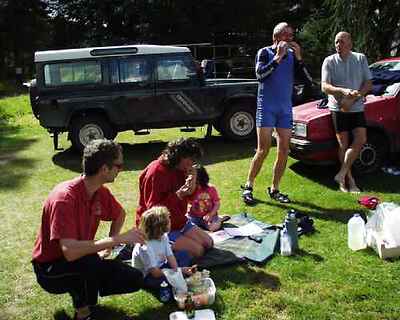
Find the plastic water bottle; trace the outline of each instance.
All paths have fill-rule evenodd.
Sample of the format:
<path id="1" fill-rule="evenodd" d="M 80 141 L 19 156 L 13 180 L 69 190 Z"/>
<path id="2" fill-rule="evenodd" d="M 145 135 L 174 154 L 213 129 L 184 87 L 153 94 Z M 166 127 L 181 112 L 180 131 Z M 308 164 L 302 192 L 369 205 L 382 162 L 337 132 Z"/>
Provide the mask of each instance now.
<path id="1" fill-rule="evenodd" d="M 366 248 L 366 229 L 364 220 L 363 220 L 359 214 L 355 214 L 348 222 L 348 245 L 350 249 L 354 251 Z"/>
<path id="2" fill-rule="evenodd" d="M 285 229 L 286 229 L 290 240 L 292 251 L 294 251 L 299 248 L 298 247 L 298 241 L 297 224 L 297 220 L 294 211 L 290 210 L 286 218 L 284 223 Z"/>
<path id="3" fill-rule="evenodd" d="M 289 256 L 293 254 L 293 252 L 290 240 L 287 229 L 285 227 L 280 233 L 280 252 L 282 256 Z"/>
<path id="4" fill-rule="evenodd" d="M 163 281 L 160 286 L 160 301 L 165 303 L 166 302 L 170 301 L 170 300 L 172 296 L 171 291 L 169 287 L 167 282 L 165 281 Z"/>

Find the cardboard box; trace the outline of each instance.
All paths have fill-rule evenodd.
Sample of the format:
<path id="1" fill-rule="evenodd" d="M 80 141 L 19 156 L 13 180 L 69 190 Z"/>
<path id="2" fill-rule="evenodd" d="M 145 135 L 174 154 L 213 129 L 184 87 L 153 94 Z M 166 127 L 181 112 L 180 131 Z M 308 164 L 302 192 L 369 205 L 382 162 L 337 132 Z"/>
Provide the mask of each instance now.
<path id="1" fill-rule="evenodd" d="M 374 249 L 378 254 L 381 259 L 394 258 L 399 257 L 400 255 L 400 247 L 388 248 L 385 245 L 385 241 L 384 241 L 379 233 L 372 231 L 370 235 L 367 236 L 370 237 L 368 241 L 368 245 Z"/>

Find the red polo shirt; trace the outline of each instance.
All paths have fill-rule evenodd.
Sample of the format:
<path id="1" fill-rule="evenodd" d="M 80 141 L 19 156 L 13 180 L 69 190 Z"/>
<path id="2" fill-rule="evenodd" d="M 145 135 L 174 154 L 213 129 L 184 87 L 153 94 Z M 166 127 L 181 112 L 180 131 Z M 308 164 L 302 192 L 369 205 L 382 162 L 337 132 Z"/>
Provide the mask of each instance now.
<path id="1" fill-rule="evenodd" d="M 122 207 L 107 188 L 103 186 L 99 188 L 91 198 L 88 197 L 83 178 L 82 176 L 69 181 L 64 182 L 56 186 L 50 194 L 44 204 L 42 216 L 42 223 L 37 237 L 35 243 L 32 256 L 34 261 L 41 262 L 50 262 L 63 257 L 63 253 L 59 244 L 59 239 L 93 240 L 97 231 L 100 220 L 111 221 L 117 219 L 121 213 Z"/>
<path id="2" fill-rule="evenodd" d="M 180 230 L 185 224 L 187 220 L 185 215 L 187 210 L 187 199 L 179 199 L 176 194 L 176 191 L 185 184 L 185 174 L 183 171 L 176 169 L 172 169 L 162 164 L 161 160 L 157 159 L 149 164 L 140 175 L 139 180 L 139 189 L 140 193 L 139 198 L 139 206 L 136 213 L 136 225 L 139 225 L 142 214 L 148 209 L 154 206 L 164 206 L 168 208 L 170 212 L 171 226 L 171 230 Z"/>

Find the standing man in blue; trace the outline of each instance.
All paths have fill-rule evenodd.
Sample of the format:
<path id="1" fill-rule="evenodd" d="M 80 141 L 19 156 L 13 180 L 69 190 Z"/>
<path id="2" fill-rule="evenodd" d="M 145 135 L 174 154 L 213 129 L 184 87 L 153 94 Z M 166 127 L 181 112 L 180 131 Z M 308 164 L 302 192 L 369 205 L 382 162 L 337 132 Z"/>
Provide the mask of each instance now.
<path id="1" fill-rule="evenodd" d="M 352 42 L 351 35 L 347 32 L 339 32 L 335 37 L 335 47 L 337 53 L 326 57 L 322 65 L 321 78 L 321 83 L 322 91 L 328 95 L 328 105 L 332 115 L 333 124 L 336 132 L 336 136 L 339 146 L 339 159 L 341 163 L 341 168 L 333 179 L 338 183 L 340 191 L 345 192 L 359 193 L 361 191 L 356 184 L 351 172 L 351 167 L 367 140 L 366 125 L 364 114 L 364 97 L 372 90 L 372 76 L 368 66 L 367 60 L 364 54 L 352 52 Z"/>
<path id="2" fill-rule="evenodd" d="M 293 29 L 285 22 L 281 22 L 274 27 L 273 34 L 273 45 L 259 50 L 256 57 L 256 76 L 259 82 L 258 91 L 256 120 L 257 130 L 257 150 L 251 162 L 250 168 L 245 186 L 243 186 L 242 198 L 245 203 L 249 205 L 255 204 L 255 200 L 253 196 L 253 187 L 254 181 L 262 166 L 264 161 L 268 154 L 271 145 L 272 133 L 275 127 L 277 135 L 277 157 L 274 165 L 273 172 L 272 185 L 267 188 L 267 192 L 271 199 L 284 203 L 290 203 L 288 195 L 282 194 L 279 190 L 279 184 L 285 170 L 289 151 L 289 143 L 291 135 L 292 121 L 292 98 L 295 72 L 299 71 L 304 79 L 311 82 L 312 80 L 304 66 L 302 60 L 301 48 L 297 43 L 293 41 Z"/>

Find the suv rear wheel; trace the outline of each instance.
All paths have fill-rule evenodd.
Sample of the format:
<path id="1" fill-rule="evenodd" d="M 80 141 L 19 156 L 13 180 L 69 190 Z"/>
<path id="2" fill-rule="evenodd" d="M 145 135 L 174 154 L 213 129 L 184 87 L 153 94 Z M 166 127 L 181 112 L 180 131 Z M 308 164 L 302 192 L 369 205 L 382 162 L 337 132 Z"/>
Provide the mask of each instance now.
<path id="1" fill-rule="evenodd" d="M 367 142 L 362 148 L 360 152 L 359 157 L 355 160 L 353 164 L 353 168 L 358 174 L 369 173 L 373 172 L 379 169 L 383 164 L 385 160 L 388 153 L 388 142 L 385 136 L 382 134 L 374 132 L 367 132 Z"/>
<path id="2" fill-rule="evenodd" d="M 247 102 L 241 103 L 236 103 L 229 108 L 225 113 L 222 118 L 220 123 L 221 133 L 229 139 L 239 141 L 248 139 L 255 136 L 256 131 L 255 118 L 255 108 L 251 104 Z"/>
<path id="3" fill-rule="evenodd" d="M 71 125 L 70 134 L 71 142 L 74 148 L 80 151 L 82 151 L 89 142 L 94 139 L 100 139 L 104 138 L 109 139 L 115 139 L 116 133 L 111 127 L 109 123 L 103 116 L 97 115 L 89 115 L 73 119 Z"/>

